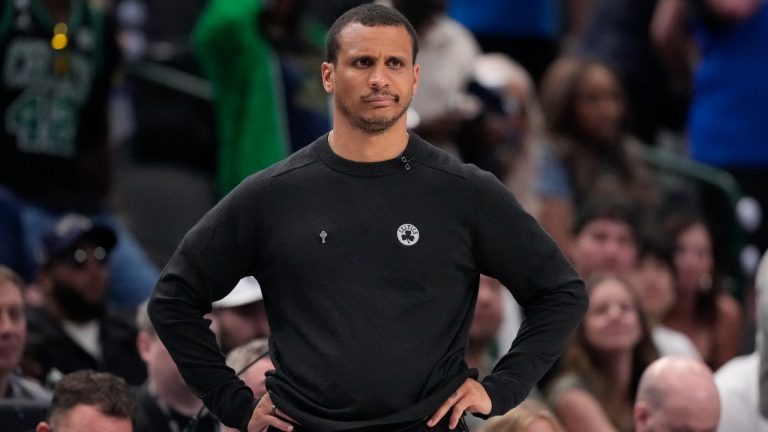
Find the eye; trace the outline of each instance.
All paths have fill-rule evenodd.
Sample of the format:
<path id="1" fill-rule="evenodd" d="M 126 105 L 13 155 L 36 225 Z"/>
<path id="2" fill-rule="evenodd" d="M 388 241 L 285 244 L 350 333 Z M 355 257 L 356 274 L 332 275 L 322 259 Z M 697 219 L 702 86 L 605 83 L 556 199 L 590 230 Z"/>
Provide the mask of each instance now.
<path id="1" fill-rule="evenodd" d="M 353 63 L 356 67 L 367 67 L 372 65 L 373 64 L 373 60 L 371 58 L 367 57 L 363 57 L 355 60 Z"/>
<path id="2" fill-rule="evenodd" d="M 400 59 L 394 58 L 387 60 L 387 65 L 390 67 L 395 68 L 399 68 L 404 66 L 404 61 L 403 63 Z"/>

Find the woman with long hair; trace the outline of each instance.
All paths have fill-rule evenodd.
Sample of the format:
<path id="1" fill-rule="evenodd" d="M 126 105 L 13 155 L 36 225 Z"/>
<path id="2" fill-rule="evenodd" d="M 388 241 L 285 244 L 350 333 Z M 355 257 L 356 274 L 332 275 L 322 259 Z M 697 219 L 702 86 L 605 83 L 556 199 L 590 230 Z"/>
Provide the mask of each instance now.
<path id="1" fill-rule="evenodd" d="M 674 242 L 674 254 L 676 301 L 666 315 L 663 323 L 668 327 L 686 334 L 695 345 L 704 361 L 715 370 L 727 361 L 740 353 L 740 344 L 742 333 L 739 303 L 723 289 L 717 265 L 711 233 L 704 219 L 692 213 L 681 213 L 669 216 L 664 222 L 664 228 L 667 238 Z"/>
<path id="2" fill-rule="evenodd" d="M 590 302 L 587 314 L 565 354 L 562 373 L 553 383 L 548 393 L 551 405 L 568 432 L 622 432 L 633 431 L 632 411 L 637 388 L 641 374 L 650 363 L 658 357 L 639 304 L 628 282 L 621 278 L 610 276 L 597 276 L 587 281 Z"/>

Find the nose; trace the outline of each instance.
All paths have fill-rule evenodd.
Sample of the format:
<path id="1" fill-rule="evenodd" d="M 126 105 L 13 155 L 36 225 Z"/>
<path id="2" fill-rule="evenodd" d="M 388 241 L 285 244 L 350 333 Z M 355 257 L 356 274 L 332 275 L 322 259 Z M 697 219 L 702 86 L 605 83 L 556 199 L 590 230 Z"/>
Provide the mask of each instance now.
<path id="1" fill-rule="evenodd" d="M 10 332 L 14 325 L 14 323 L 9 314 L 4 312 L 0 312 L 0 336 L 6 335 Z"/>
<path id="2" fill-rule="evenodd" d="M 374 88 L 379 89 L 388 87 L 388 83 L 386 67 L 384 64 L 378 64 L 371 68 L 371 72 L 368 79 L 370 88 Z"/>

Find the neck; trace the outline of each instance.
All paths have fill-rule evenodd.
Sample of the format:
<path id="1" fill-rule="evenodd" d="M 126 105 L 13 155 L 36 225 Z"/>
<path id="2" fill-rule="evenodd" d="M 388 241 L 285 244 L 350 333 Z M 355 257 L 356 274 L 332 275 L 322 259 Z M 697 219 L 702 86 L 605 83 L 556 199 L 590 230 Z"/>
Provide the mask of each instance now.
<path id="1" fill-rule="evenodd" d="M 376 134 L 372 134 L 361 131 L 345 122 L 336 122 L 328 138 L 331 148 L 336 155 L 348 160 L 358 162 L 380 162 L 396 158 L 406 149 L 409 137 L 405 123 L 405 114 L 401 119 L 389 129 Z"/>
<path id="2" fill-rule="evenodd" d="M 682 292 L 678 291 L 676 300 L 673 306 L 666 315 L 669 317 L 674 317 L 676 321 L 688 321 L 694 319 L 696 315 L 696 308 L 697 296 L 695 292 Z"/>
<path id="3" fill-rule="evenodd" d="M 615 390 L 617 397 L 623 398 L 628 394 L 633 364 L 633 353 L 631 350 L 626 352 L 606 354 L 602 360 L 608 376 L 613 384 L 612 386 Z"/>
<path id="4" fill-rule="evenodd" d="M 197 397 L 185 386 L 183 390 L 171 391 L 161 391 L 150 381 L 150 392 L 165 403 L 172 410 L 186 417 L 192 417 L 198 413 L 202 405 L 202 401 Z"/>

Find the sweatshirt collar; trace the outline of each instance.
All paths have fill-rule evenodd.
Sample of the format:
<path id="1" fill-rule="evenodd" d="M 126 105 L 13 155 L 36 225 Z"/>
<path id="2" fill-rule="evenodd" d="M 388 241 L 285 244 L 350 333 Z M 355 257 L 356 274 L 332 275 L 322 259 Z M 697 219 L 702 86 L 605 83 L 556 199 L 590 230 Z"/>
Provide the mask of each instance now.
<path id="1" fill-rule="evenodd" d="M 317 150 L 321 160 L 328 166 L 333 169 L 340 172 L 355 176 L 364 177 L 373 177 L 387 175 L 400 171 L 406 171 L 412 169 L 414 163 L 421 149 L 423 144 L 420 139 L 411 132 L 409 132 L 409 139 L 405 149 L 398 157 L 384 161 L 374 162 L 358 162 L 345 159 L 333 152 L 328 141 L 328 132 L 317 142 Z"/>

